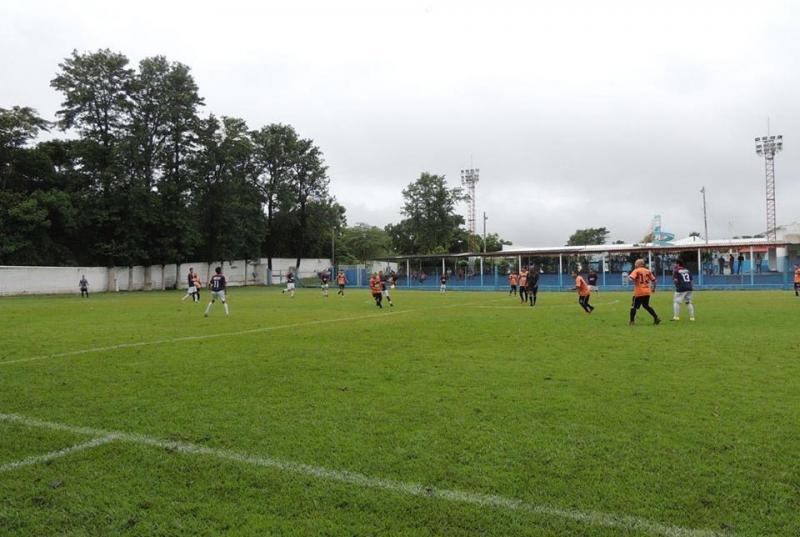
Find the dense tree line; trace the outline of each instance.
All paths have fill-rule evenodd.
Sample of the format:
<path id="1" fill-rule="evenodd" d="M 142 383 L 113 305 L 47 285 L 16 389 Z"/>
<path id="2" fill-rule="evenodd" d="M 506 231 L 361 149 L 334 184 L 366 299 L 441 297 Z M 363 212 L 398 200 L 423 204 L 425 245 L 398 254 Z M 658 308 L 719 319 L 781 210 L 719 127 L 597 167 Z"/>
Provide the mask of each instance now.
<path id="1" fill-rule="evenodd" d="M 64 97 L 54 121 L 47 121 L 30 107 L 0 107 L 0 264 L 29 265 L 93 265 L 108 266 L 181 263 L 192 260 L 218 261 L 267 257 L 271 268 L 273 257 L 309 257 L 328 257 L 338 242 L 337 261 L 355 263 L 397 254 L 423 254 L 466 251 L 470 237 L 455 206 L 466 199 L 461 189 L 448 187 L 443 176 L 424 173 L 404 189 L 403 221 L 382 228 L 361 224 L 347 228 L 344 208 L 329 194 L 329 180 L 322 152 L 311 140 L 302 138 L 290 125 L 271 124 L 253 130 L 240 118 L 200 113 L 205 104 L 189 67 L 161 56 L 146 58 L 133 68 L 125 55 L 107 50 L 86 53 L 74 52 L 60 64 L 51 86 Z M 504 241 L 496 235 L 487 236 L 487 250 L 500 250 Z M 61 130 L 62 137 L 36 143 L 43 131 Z"/>
<path id="2" fill-rule="evenodd" d="M 44 121 L 33 109 L 24 107 L 0 108 L 0 227 L 0 264 L 63 265 L 121 265 L 178 263 L 193 259 L 211 261 L 286 256 L 301 257 L 329 257 L 331 233 L 345 227 L 345 209 L 332 198 L 322 153 L 311 140 L 301 138 L 290 125 L 271 124 L 252 131 L 241 118 L 199 114 L 204 103 L 188 66 L 158 56 L 142 60 L 134 69 L 123 54 L 102 50 L 91 53 L 74 52 L 61 65 L 51 85 L 64 96 L 55 122 Z M 68 137 L 31 145 L 41 132 L 58 127 Z"/>

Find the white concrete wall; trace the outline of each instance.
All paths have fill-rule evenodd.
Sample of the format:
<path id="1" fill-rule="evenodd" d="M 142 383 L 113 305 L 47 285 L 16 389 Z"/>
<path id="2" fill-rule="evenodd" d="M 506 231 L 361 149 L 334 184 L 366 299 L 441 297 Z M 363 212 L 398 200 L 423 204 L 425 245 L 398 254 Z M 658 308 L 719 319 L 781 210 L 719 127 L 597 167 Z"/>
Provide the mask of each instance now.
<path id="1" fill-rule="evenodd" d="M 108 290 L 108 269 L 100 267 L 30 267 L 0 266 L 0 295 L 41 294 L 70 293 L 79 294 L 79 282 L 83 274 L 88 279 L 90 292 L 103 292 Z"/>
<path id="2" fill-rule="evenodd" d="M 162 269 L 161 265 L 126 267 L 38 267 L 0 266 L 0 295 L 79 293 L 78 282 L 84 274 L 89 282 L 89 292 L 156 290 L 176 288 L 183 289 L 187 287 L 186 277 L 189 267 L 193 267 L 205 286 L 218 263 L 195 262 L 178 265 L 173 264 L 167 265 Z M 230 286 L 255 285 L 263 285 L 267 278 L 267 259 L 263 258 L 256 260 L 225 262 L 222 267 Z M 318 272 L 331 266 L 330 259 L 302 259 L 300 268 L 302 272 Z M 273 272 L 286 272 L 290 267 L 294 267 L 296 259 L 273 258 Z"/>

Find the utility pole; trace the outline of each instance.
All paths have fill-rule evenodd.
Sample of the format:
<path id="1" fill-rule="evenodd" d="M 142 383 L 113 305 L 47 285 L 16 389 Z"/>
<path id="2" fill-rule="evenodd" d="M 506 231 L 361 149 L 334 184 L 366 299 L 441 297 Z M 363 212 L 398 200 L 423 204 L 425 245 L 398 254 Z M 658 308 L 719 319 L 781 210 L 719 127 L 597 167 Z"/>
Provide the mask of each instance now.
<path id="1" fill-rule="evenodd" d="M 486 224 L 487 218 L 485 210 L 483 213 L 483 253 L 487 253 L 486 240 Z"/>
<path id="2" fill-rule="evenodd" d="M 704 185 L 700 192 L 702 193 L 703 199 L 704 224 L 705 228 L 705 241 L 707 245 L 709 241 L 708 234 L 707 210 L 706 203 L 706 191 Z"/>

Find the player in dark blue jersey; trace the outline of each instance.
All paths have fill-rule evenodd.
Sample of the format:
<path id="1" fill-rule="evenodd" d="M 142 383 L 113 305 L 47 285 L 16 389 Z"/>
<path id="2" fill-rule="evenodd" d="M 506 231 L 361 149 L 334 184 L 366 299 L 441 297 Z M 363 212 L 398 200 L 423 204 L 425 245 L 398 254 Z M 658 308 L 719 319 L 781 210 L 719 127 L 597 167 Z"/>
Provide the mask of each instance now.
<path id="1" fill-rule="evenodd" d="M 673 298 L 673 316 L 672 321 L 679 321 L 681 301 L 686 304 L 690 321 L 695 321 L 695 311 L 692 298 L 693 288 L 693 283 L 691 273 L 683 264 L 680 260 L 676 262 L 673 273 L 673 282 L 675 286 L 675 292 Z"/>
<path id="2" fill-rule="evenodd" d="M 529 269 L 526 281 L 528 299 L 531 307 L 536 306 L 540 273 L 540 269 L 534 265 Z"/>
<path id="3" fill-rule="evenodd" d="M 389 304 L 391 308 L 394 305 L 390 295 L 390 289 L 392 285 L 391 280 L 391 276 L 387 275 L 385 276 L 382 271 L 379 271 L 378 276 L 380 283 L 381 292 L 382 298 L 386 300 Z"/>
<path id="4" fill-rule="evenodd" d="M 88 290 L 89 284 L 88 280 L 85 277 L 85 275 L 81 275 L 83 276 L 79 282 L 79 288 L 81 293 L 81 297 L 84 298 L 88 298 L 89 294 Z"/>
<path id="5" fill-rule="evenodd" d="M 288 292 L 293 299 L 295 292 L 295 276 L 291 270 L 287 273 L 286 280 L 286 288 L 282 290 L 282 294 Z"/>
<path id="6" fill-rule="evenodd" d="M 329 296 L 329 284 L 330 276 L 327 271 L 324 271 L 319 274 L 321 284 L 322 294 L 325 298 Z"/>
<path id="7" fill-rule="evenodd" d="M 587 277 L 587 282 L 589 286 L 591 291 L 594 293 L 599 291 L 597 284 L 598 284 L 598 274 L 594 270 L 590 270 Z"/>
<path id="8" fill-rule="evenodd" d="M 211 290 L 211 300 L 207 306 L 204 315 L 207 317 L 212 306 L 218 297 L 220 299 L 224 307 L 226 315 L 229 315 L 229 309 L 226 300 L 226 279 L 222 272 L 221 267 L 215 267 L 215 273 L 211 278 L 209 282 L 209 286 Z"/>

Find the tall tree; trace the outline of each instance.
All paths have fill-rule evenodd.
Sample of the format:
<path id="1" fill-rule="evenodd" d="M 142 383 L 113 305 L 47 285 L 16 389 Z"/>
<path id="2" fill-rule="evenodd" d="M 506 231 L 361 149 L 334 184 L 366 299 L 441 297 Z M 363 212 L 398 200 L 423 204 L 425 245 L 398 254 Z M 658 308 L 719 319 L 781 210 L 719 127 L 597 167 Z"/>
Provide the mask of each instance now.
<path id="1" fill-rule="evenodd" d="M 251 259 L 257 256 L 262 232 L 260 200 L 254 187 L 247 180 L 251 173 L 252 144 L 246 124 L 242 119 L 228 117 L 218 118 L 212 114 L 208 119 L 199 121 L 198 136 L 199 149 L 192 159 L 192 170 L 199 182 L 194 207 L 198 218 L 202 240 L 200 254 L 211 262 L 241 258 Z"/>
<path id="2" fill-rule="evenodd" d="M 276 254 L 279 234 L 277 232 L 276 219 L 282 203 L 290 197 L 291 184 L 297 157 L 299 139 L 294 129 L 290 125 L 271 124 L 251 133 L 253 145 L 253 155 L 251 171 L 251 179 L 260 192 L 266 215 L 265 251 L 269 269 L 272 270 L 272 259 Z"/>
<path id="3" fill-rule="evenodd" d="M 447 252 L 459 234 L 459 227 L 464 224 L 464 217 L 455 213 L 455 206 L 467 198 L 461 188 L 448 188 L 444 176 L 427 173 L 421 173 L 419 178 L 403 190 L 404 204 L 401 212 L 406 218 L 397 224 L 390 224 L 386 229 L 391 238 L 393 247 L 398 251 L 413 254 L 426 254 Z"/>
<path id="4" fill-rule="evenodd" d="M 80 54 L 76 51 L 60 65 L 60 71 L 50 85 L 64 94 L 64 100 L 57 114 L 59 127 L 63 130 L 76 129 L 81 136 L 80 142 L 74 146 L 76 158 L 80 160 L 82 172 L 90 175 L 93 193 L 98 191 L 85 237 L 92 245 L 93 255 L 103 259 L 107 264 L 130 263 L 140 254 L 143 247 L 137 225 L 128 225 L 127 208 L 131 207 L 131 195 L 138 201 L 145 197 L 141 191 L 128 189 L 128 165 L 121 150 L 129 128 L 132 103 L 130 96 L 135 74 L 128 66 L 128 60 L 124 55 L 105 49 L 92 53 Z"/>
<path id="5" fill-rule="evenodd" d="M 302 257 L 306 249 L 306 240 L 309 229 L 309 204 L 325 202 L 329 199 L 328 189 L 329 181 L 327 174 L 327 168 L 323 163 L 321 151 L 309 140 L 305 139 L 300 141 L 291 183 L 294 206 L 293 211 L 295 223 L 294 230 L 294 246 L 296 253 L 296 261 L 295 266 L 299 268 Z"/>

